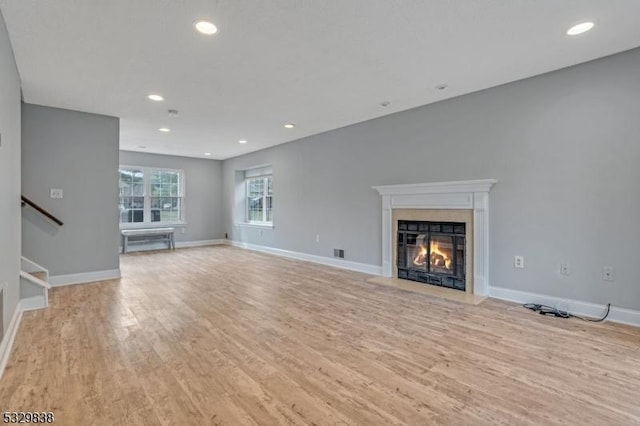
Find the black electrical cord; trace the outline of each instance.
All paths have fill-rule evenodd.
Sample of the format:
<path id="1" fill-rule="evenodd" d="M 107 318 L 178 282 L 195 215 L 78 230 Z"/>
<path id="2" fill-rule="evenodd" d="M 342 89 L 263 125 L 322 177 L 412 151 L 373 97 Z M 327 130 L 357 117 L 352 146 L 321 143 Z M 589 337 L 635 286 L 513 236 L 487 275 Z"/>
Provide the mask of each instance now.
<path id="1" fill-rule="evenodd" d="M 576 315 L 572 315 L 572 316 L 582 320 L 584 321 L 593 322 L 601 322 L 605 320 L 608 316 L 610 312 L 610 310 L 611 304 L 609 303 L 608 302 L 605 314 L 600 318 L 596 318 L 596 319 L 584 317 Z"/>
<path id="2" fill-rule="evenodd" d="M 568 311 L 563 311 L 553 307 L 547 305 L 527 303 L 522 305 L 525 308 L 529 309 L 542 315 L 548 315 L 557 317 L 562 318 L 569 318 L 574 317 L 580 319 L 584 321 L 593 322 L 602 322 L 609 316 L 611 304 L 608 302 L 605 314 L 600 318 L 593 319 L 569 313 Z"/>

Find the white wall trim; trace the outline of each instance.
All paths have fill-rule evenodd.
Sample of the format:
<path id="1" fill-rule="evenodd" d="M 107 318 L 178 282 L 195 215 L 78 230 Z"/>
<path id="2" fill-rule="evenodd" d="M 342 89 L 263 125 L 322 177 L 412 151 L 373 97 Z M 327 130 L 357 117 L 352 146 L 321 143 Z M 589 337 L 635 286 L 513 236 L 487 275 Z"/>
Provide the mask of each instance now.
<path id="1" fill-rule="evenodd" d="M 46 308 L 48 305 L 46 295 L 42 295 L 21 299 L 19 300 L 13 315 L 3 339 L 0 343 L 0 379 L 1 379 L 12 349 L 22 317 L 23 312 Z"/>
<path id="2" fill-rule="evenodd" d="M 0 343 L 0 380 L 2 376 L 10 355 L 11 351 L 19 326 L 22 316 L 23 311 L 21 305 L 21 300 L 16 307 L 15 311 L 10 322 L 6 333 L 3 339 Z"/>
<path id="3" fill-rule="evenodd" d="M 378 186 L 373 187 L 382 195 L 382 275 L 386 277 L 392 277 L 394 261 L 392 247 L 394 243 L 392 209 L 468 209 L 473 210 L 474 219 L 473 224 L 473 291 L 475 295 L 484 296 L 488 295 L 489 281 L 489 204 L 488 200 L 490 188 L 498 181 L 494 179 L 394 185 Z"/>
<path id="4" fill-rule="evenodd" d="M 106 270 L 72 274 L 50 276 L 49 284 L 53 287 L 76 284 L 80 284 L 98 281 L 116 279 L 121 278 L 120 269 L 114 269 L 110 270 Z"/>
<path id="5" fill-rule="evenodd" d="M 119 223 L 119 230 L 147 229 L 163 228 L 167 227 L 182 228 L 188 228 L 188 222 L 178 221 L 180 222 L 155 222 L 147 223 L 143 222 L 125 223 Z"/>
<path id="6" fill-rule="evenodd" d="M 336 258 L 332 258 L 287 250 L 258 245 L 242 242 L 227 240 L 227 244 L 237 247 L 271 254 L 284 257 L 311 262 L 334 267 L 375 275 L 381 275 L 381 267 L 379 266 L 344 260 Z"/>
<path id="7" fill-rule="evenodd" d="M 480 180 L 454 181 L 411 184 L 385 185 L 372 187 L 382 195 L 405 195 L 428 194 L 466 193 L 483 192 L 489 192 L 491 188 L 498 181 L 494 179 L 484 179 Z"/>
<path id="8" fill-rule="evenodd" d="M 234 222 L 233 226 L 238 227 L 258 228 L 265 229 L 273 229 L 275 228 L 273 224 L 274 223 L 264 223 L 244 222 Z"/>
<path id="9" fill-rule="evenodd" d="M 498 299 L 521 303 L 535 303 L 548 305 L 563 310 L 567 310 L 571 313 L 583 316 L 596 317 L 601 317 L 606 310 L 606 305 L 592 303 L 527 292 L 505 288 L 493 286 L 489 288 L 489 296 Z M 611 309 L 607 321 L 615 322 L 640 327 L 640 311 L 611 306 Z"/>
<path id="10" fill-rule="evenodd" d="M 39 296 L 33 296 L 28 298 L 24 298 L 20 300 L 20 307 L 23 312 L 28 311 L 43 309 L 49 307 L 45 296 L 41 295 Z"/>

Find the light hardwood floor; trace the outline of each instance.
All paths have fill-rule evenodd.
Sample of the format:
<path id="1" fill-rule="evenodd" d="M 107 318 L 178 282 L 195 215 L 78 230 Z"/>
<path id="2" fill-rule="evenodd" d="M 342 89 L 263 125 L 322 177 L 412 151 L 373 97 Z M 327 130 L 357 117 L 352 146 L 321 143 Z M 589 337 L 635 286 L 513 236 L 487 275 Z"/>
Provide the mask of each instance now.
<path id="1" fill-rule="evenodd" d="M 0 383 L 0 411 L 54 411 L 59 425 L 362 424 L 462 425 L 505 424 L 640 425 L 640 329 L 612 324 L 590 324 L 575 320 L 548 318 L 490 298 L 477 306 L 456 303 L 367 282 L 366 275 L 223 246 L 121 256 L 122 280 L 53 289 L 48 310 L 25 313 L 8 366 Z"/>

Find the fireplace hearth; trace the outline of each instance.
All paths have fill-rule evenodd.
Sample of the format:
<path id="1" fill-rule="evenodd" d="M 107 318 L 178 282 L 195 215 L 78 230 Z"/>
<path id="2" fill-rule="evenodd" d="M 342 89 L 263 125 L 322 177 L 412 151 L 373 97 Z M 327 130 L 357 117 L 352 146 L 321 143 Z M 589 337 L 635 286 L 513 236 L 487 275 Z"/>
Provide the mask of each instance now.
<path id="1" fill-rule="evenodd" d="M 462 222 L 435 222 L 398 220 L 397 249 L 397 274 L 398 278 L 465 291 L 465 245 L 466 225 Z"/>

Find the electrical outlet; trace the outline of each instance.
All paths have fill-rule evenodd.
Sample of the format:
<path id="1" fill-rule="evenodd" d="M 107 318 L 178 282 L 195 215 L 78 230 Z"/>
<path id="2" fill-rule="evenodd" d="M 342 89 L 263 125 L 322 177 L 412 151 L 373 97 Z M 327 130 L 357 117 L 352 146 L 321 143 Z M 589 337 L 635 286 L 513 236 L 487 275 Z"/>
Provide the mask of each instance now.
<path id="1" fill-rule="evenodd" d="M 50 198 L 55 199 L 62 199 L 63 197 L 63 189 L 55 188 L 50 188 Z"/>
<path id="2" fill-rule="evenodd" d="M 522 256 L 514 256 L 514 267 L 517 268 L 524 268 L 524 257 Z"/>
<path id="3" fill-rule="evenodd" d="M 320 235 L 318 234 L 316 234 L 316 240 L 315 238 L 316 243 L 319 243 L 320 241 Z"/>
<path id="4" fill-rule="evenodd" d="M 560 263 L 559 269 L 559 273 L 566 276 L 570 275 L 571 270 L 570 269 L 570 265 L 567 263 Z"/>
<path id="5" fill-rule="evenodd" d="M 603 280 L 606 281 L 614 281 L 614 268 L 610 266 L 604 266 L 603 269 Z"/>

